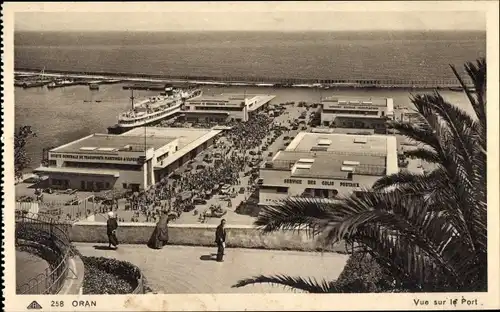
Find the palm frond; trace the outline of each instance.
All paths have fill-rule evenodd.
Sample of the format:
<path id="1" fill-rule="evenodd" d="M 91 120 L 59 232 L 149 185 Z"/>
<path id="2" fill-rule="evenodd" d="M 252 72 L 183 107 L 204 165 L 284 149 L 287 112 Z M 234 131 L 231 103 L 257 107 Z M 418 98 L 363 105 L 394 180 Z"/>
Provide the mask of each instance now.
<path id="1" fill-rule="evenodd" d="M 264 206 L 260 211 L 254 223 L 254 225 L 265 233 L 281 230 L 295 230 L 304 229 L 308 230 L 310 234 L 315 235 L 325 226 L 334 215 L 334 213 L 329 205 L 313 198 L 288 198 L 273 206 Z"/>
<path id="2" fill-rule="evenodd" d="M 449 241 L 457 231 L 457 227 L 452 224 L 444 211 L 437 213 L 429 211 L 429 207 L 423 199 L 419 200 L 416 196 L 409 199 L 405 197 L 397 197 L 392 193 L 384 193 L 374 192 L 362 198 L 352 197 L 343 203 L 334 206 L 341 220 L 331 222 L 324 229 L 320 239 L 326 241 L 335 242 L 344 239 L 353 239 L 368 231 L 374 241 L 386 240 L 389 245 L 398 243 L 403 239 L 405 248 L 414 248 L 423 256 L 441 270 L 445 271 L 455 279 L 460 280 L 459 276 L 450 261 L 455 258 L 444 253 L 442 240 Z M 461 237 L 462 247 L 459 251 L 469 250 L 470 246 L 469 241 Z M 403 247 L 392 246 L 392 251 Z M 385 238 L 381 236 L 384 232 Z"/>
<path id="3" fill-rule="evenodd" d="M 452 69 L 462 85 L 475 111 L 477 119 L 447 101 L 438 93 L 410 96 L 418 115 L 417 121 L 411 122 L 392 121 L 388 125 L 418 145 L 417 149 L 406 152 L 406 156 L 438 165 L 430 173 L 418 174 L 403 171 L 379 179 L 370 191 L 342 198 L 332 204 L 313 199 L 288 199 L 275 206 L 263 207 L 255 223 L 264 233 L 284 229 L 307 229 L 320 244 L 327 245 L 344 241 L 367 253 L 405 289 L 412 291 L 465 291 L 484 290 L 487 286 L 487 260 L 486 117 L 486 62 L 482 59 L 475 63 L 466 63 L 465 70 L 472 80 L 476 89 L 476 97 L 471 93 L 454 67 Z M 277 284 L 310 292 L 341 292 L 340 286 L 332 282 L 309 280 L 278 275 L 269 277 L 259 276 L 239 282 L 235 287 L 261 283 Z"/>
<path id="4" fill-rule="evenodd" d="M 427 95 L 420 98 L 418 100 L 426 101 L 425 105 L 429 105 L 435 113 L 441 117 L 441 119 L 445 121 L 455 144 L 447 147 L 456 147 L 458 152 L 462 157 L 464 161 L 464 164 L 471 173 L 472 171 L 472 164 L 468 163 L 468 161 L 472 160 L 472 156 L 474 152 L 474 148 L 477 141 L 477 128 L 478 124 L 473 120 L 471 119 L 469 115 L 459 108 L 445 101 L 442 96 L 437 93 L 433 95 Z"/>
<path id="5" fill-rule="evenodd" d="M 313 278 L 292 277 L 284 275 L 280 275 L 268 276 L 260 275 L 247 279 L 243 279 L 237 282 L 232 288 L 238 288 L 243 287 L 248 285 L 259 284 L 270 284 L 278 286 L 282 286 L 289 289 L 294 290 L 299 290 L 304 291 L 310 293 L 337 293 L 341 290 L 337 288 L 334 281 L 328 281 L 324 280 L 320 282 Z"/>
<path id="6" fill-rule="evenodd" d="M 401 194 L 395 196 L 404 196 L 417 195 L 422 196 L 426 194 L 430 195 L 444 185 L 445 186 L 449 183 L 447 173 L 442 167 L 438 167 L 430 172 L 421 174 L 419 173 L 414 173 L 407 170 L 402 170 L 397 173 L 382 177 L 376 181 L 372 187 L 373 191 L 390 190 L 397 191 Z"/>
<path id="7" fill-rule="evenodd" d="M 405 151 L 404 154 L 406 157 L 414 159 L 419 159 L 425 161 L 429 163 L 439 163 L 441 159 L 440 159 L 438 154 L 435 151 L 425 148 L 420 147 L 415 149 Z"/>
<path id="8" fill-rule="evenodd" d="M 455 76 L 464 90 L 476 114 L 477 118 L 481 121 L 482 125 L 486 126 L 486 102 L 485 98 L 486 94 L 486 62 L 484 58 L 480 58 L 475 64 L 471 62 L 467 62 L 464 67 L 467 73 L 471 79 L 474 85 L 476 93 L 476 97 L 473 96 L 472 92 L 469 91 L 463 79 L 454 66 L 450 64 L 450 66 Z M 486 130 L 486 127 L 483 128 Z"/>
<path id="9" fill-rule="evenodd" d="M 424 175 L 418 174 L 413 173 L 408 171 L 400 171 L 400 172 L 385 176 L 382 177 L 375 182 L 373 186 L 372 185 L 373 190 L 380 190 L 389 187 L 393 188 L 398 186 L 402 184 L 417 183 L 423 183 Z"/>
<path id="10" fill-rule="evenodd" d="M 390 121 L 386 123 L 388 127 L 395 130 L 400 134 L 406 137 L 411 141 L 419 143 L 430 147 L 435 150 L 440 148 L 440 144 L 435 135 L 434 131 L 428 125 L 421 123 L 412 123 L 404 121 Z"/>

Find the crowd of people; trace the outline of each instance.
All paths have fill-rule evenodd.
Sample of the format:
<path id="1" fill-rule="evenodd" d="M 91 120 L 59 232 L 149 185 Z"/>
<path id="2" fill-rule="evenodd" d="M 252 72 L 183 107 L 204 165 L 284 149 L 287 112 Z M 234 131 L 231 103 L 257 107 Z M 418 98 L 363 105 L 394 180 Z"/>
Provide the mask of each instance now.
<path id="1" fill-rule="evenodd" d="M 273 119 L 268 116 L 264 114 L 259 114 L 255 115 L 252 115 L 248 121 L 244 123 L 239 123 L 234 126 L 228 132 L 226 136 L 231 146 L 233 146 L 238 150 L 243 153 L 246 151 L 254 149 L 262 144 L 262 140 L 269 134 L 270 126 L 273 121 Z"/>
<path id="2" fill-rule="evenodd" d="M 179 217 L 182 212 L 192 210 L 193 206 L 192 199 L 197 197 L 203 199 L 209 198 L 214 193 L 214 189 L 226 184 L 233 185 L 232 192 L 236 191 L 233 186 L 241 185 L 240 173 L 245 171 L 249 163 L 255 160 L 246 152 L 260 146 L 265 138 L 269 133 L 273 119 L 264 114 L 258 114 L 251 117 L 249 121 L 231 124 L 232 128 L 216 141 L 214 145 L 215 152 L 206 155 L 215 165 L 208 164 L 182 173 L 177 179 L 163 179 L 147 190 L 133 194 L 127 198 L 127 209 L 133 210 L 133 215 L 130 221 L 139 221 L 139 217 L 147 222 L 156 222 L 163 211 L 169 211 L 173 218 Z"/>
<path id="3" fill-rule="evenodd" d="M 186 169 L 175 178 L 165 178 L 146 190 L 139 192 L 129 193 L 119 202 L 125 202 L 125 209 L 127 213 L 117 212 L 116 217 L 118 222 L 157 222 L 166 210 L 174 218 L 179 217 L 184 211 L 190 211 L 194 208 L 193 199 L 198 198 L 206 200 L 219 191 L 216 191 L 224 185 L 231 185 L 230 193 L 234 194 L 237 190 L 237 186 L 242 187 L 241 178 L 242 173 L 250 173 L 249 168 L 262 159 L 260 155 L 250 151 L 257 151 L 264 143 L 266 138 L 277 128 L 273 121 L 265 112 L 251 116 L 247 122 L 229 122 L 224 125 L 232 127 L 215 141 L 213 148 L 205 153 L 204 163 L 193 168 L 188 164 Z M 90 210 L 88 205 L 78 205 L 71 208 L 77 213 L 62 213 L 58 219 L 80 219 L 93 214 L 104 215 L 111 211 L 117 211 L 119 206 L 117 198 L 123 198 L 122 194 L 111 199 L 97 201 Z M 37 190 L 34 194 L 38 197 L 43 196 L 42 192 Z M 253 176 L 247 184 L 251 185 Z M 127 215 L 127 221 L 121 216 Z"/>
<path id="4" fill-rule="evenodd" d="M 198 198 L 202 200 L 208 200 L 213 195 L 224 185 L 231 185 L 230 194 L 238 192 L 236 187 L 250 189 L 255 177 L 251 168 L 255 168 L 256 163 L 262 160 L 261 153 L 257 153 L 266 142 L 267 137 L 267 144 L 281 133 L 280 125 L 275 123 L 273 119 L 267 113 L 259 113 L 251 116 L 247 122 L 229 122 L 224 125 L 232 127 L 215 141 L 213 148 L 205 152 L 203 166 L 198 164 L 195 169 L 190 163 L 178 177 L 164 178 L 146 190 L 126 194 L 120 206 L 125 202 L 125 213 L 121 212 L 116 213 L 117 222 L 157 222 L 166 210 L 171 219 L 178 218 L 184 212 L 194 209 L 193 199 Z M 93 214 L 87 206 L 87 215 L 98 214 L 104 215 L 109 212 L 118 210 L 118 200 L 114 197 L 94 204 Z M 243 186 L 241 182 L 241 174 L 251 175 L 247 185 Z M 68 214 L 65 218 L 82 218 L 82 213 L 78 212 L 78 217 Z M 127 215 L 126 221 L 122 216 Z M 200 212 L 201 216 L 205 212 Z"/>

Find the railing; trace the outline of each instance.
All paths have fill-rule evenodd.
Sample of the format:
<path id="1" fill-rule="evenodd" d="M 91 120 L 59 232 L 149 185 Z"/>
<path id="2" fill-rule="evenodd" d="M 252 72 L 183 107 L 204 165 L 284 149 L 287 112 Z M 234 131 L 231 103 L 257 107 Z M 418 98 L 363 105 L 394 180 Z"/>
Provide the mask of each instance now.
<path id="1" fill-rule="evenodd" d="M 65 281 L 69 268 L 69 260 L 72 255 L 72 251 L 68 232 L 68 228 L 66 224 L 60 223 L 49 217 L 22 211 L 16 211 L 16 246 L 22 245 L 40 248 L 40 252 L 50 252 L 50 256 L 54 258 L 49 263 L 49 267 L 43 272 L 29 279 L 26 283 L 16 286 L 16 294 L 57 294 L 61 289 Z M 21 245 L 20 240 L 27 242 Z"/>
<path id="2" fill-rule="evenodd" d="M 90 200 L 92 196 L 82 199 L 78 199 L 77 205 L 67 205 L 68 201 L 65 202 L 61 201 L 33 201 L 29 202 L 21 201 L 16 201 L 16 211 L 22 211 L 29 212 L 33 214 L 45 215 L 48 218 L 54 219 L 57 221 L 76 221 L 84 219 L 91 215 L 93 215 L 97 207 L 96 203 Z"/>

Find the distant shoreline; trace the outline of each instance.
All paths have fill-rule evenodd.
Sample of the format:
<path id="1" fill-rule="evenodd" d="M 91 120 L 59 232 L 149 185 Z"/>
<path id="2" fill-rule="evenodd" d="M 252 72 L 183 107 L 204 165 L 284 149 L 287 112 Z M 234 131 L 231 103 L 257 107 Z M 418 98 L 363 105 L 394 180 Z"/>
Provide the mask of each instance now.
<path id="1" fill-rule="evenodd" d="M 444 79 L 433 81 L 409 81 L 393 79 L 322 79 L 296 78 L 272 78 L 250 77 L 234 77 L 230 76 L 226 77 L 202 76 L 171 76 L 155 74 L 117 72 L 87 72 L 55 70 L 44 70 L 44 77 L 48 78 L 52 77 L 100 79 L 118 79 L 124 82 L 167 83 L 183 83 L 199 85 L 239 86 L 258 87 L 293 88 L 337 89 L 451 89 L 460 88 L 459 82 L 452 79 Z M 14 70 L 14 75 L 41 75 L 41 69 L 18 68 Z"/>

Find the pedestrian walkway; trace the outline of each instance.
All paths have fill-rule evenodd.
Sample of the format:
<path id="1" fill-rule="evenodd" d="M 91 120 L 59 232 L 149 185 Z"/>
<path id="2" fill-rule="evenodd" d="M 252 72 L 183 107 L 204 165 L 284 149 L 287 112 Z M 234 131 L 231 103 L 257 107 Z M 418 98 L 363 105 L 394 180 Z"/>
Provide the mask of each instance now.
<path id="1" fill-rule="evenodd" d="M 270 285 L 252 285 L 241 288 L 231 288 L 238 280 L 258 275 L 268 275 L 285 274 L 291 276 L 310 277 L 320 280 L 324 278 L 330 280 L 336 279 L 342 271 L 349 256 L 332 253 L 324 253 L 246 249 L 237 249 L 227 248 L 224 262 L 220 263 L 213 260 L 216 252 L 216 248 L 205 247 L 167 246 L 160 250 L 154 250 L 142 245 L 121 245 L 117 251 L 96 249 L 96 244 L 74 243 L 83 256 L 101 256 L 130 262 L 138 266 L 146 277 L 148 284 L 155 292 L 168 294 L 169 293 L 183 294 L 188 293 L 269 293 L 290 292 L 290 290 Z"/>
<path id="2" fill-rule="evenodd" d="M 49 264 L 43 259 L 31 253 L 24 251 L 16 250 L 16 290 L 24 293 L 25 292 L 31 294 L 42 294 L 46 289 L 46 282 L 43 275 L 49 271 Z"/>

